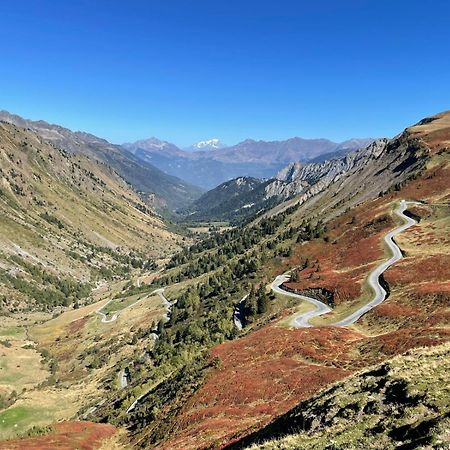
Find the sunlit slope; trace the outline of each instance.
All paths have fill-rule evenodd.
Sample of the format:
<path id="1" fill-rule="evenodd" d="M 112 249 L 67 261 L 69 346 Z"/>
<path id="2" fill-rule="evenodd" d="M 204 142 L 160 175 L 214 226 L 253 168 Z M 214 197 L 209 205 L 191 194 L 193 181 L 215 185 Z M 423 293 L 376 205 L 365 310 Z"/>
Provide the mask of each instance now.
<path id="1" fill-rule="evenodd" d="M 123 275 L 123 271 L 134 262 L 136 266 L 142 265 L 150 258 L 164 257 L 178 247 L 179 237 L 169 231 L 161 218 L 139 199 L 122 178 L 106 165 L 91 160 L 86 157 L 71 155 L 47 142 L 33 132 L 7 123 L 0 123 L 0 262 L 3 275 L 2 283 L 18 289 L 17 282 L 10 277 L 36 278 L 35 271 L 71 278 L 85 283 L 116 275 Z"/>

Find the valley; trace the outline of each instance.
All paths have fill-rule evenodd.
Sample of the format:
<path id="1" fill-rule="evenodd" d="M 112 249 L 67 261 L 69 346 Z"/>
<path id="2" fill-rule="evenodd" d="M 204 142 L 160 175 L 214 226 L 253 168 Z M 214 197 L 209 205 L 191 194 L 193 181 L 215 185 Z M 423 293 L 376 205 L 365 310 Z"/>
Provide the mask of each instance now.
<path id="1" fill-rule="evenodd" d="M 10 317 L 0 332 L 2 336 L 2 357 L 1 392 L 2 398 L 13 403 L 0 414 L 1 439 L 25 433 L 30 426 L 39 427 L 76 416 L 78 412 L 92 402 L 99 402 L 112 386 L 119 389 L 119 381 L 114 375 L 135 352 L 143 351 L 147 347 L 132 338 L 133 333 L 152 328 L 165 313 L 166 308 L 158 295 L 131 296 L 126 299 L 133 302 L 119 309 L 120 313 L 116 319 L 104 321 L 97 315 L 97 310 L 108 302 L 108 298 L 117 298 L 123 287 L 123 283 L 117 283 L 106 289 L 99 289 L 93 296 L 93 304 L 64 312 L 53 319 L 49 314 L 23 314 L 18 317 Z"/>
<path id="2" fill-rule="evenodd" d="M 450 450 L 450 58 L 450 2 L 319 1 L 88 1 L 26 0 L 0 3 L 0 34 L 2 41 L 0 128 L 0 450 Z"/>
<path id="3" fill-rule="evenodd" d="M 299 162 L 319 162 L 339 156 L 344 156 L 351 151 L 365 147 L 375 140 L 370 138 L 356 139 L 350 139 L 340 143 L 333 142 L 327 139 L 304 139 L 296 137 L 282 141 L 267 141 L 248 139 L 232 146 L 209 146 L 201 142 L 200 148 L 194 145 L 195 151 L 191 149 L 183 150 L 171 143 L 154 138 L 123 144 L 126 149 L 143 161 L 153 164 L 161 170 L 171 175 L 185 180 L 193 184 L 197 184 L 206 190 L 210 190 L 223 183 L 244 175 L 257 179 L 270 178 L 289 163 Z"/>
<path id="4" fill-rule="evenodd" d="M 427 442 L 444 440 L 448 406 L 437 398 L 437 381 L 446 371 L 431 371 L 438 358 L 446 358 L 449 337 L 450 197 L 449 172 L 450 113 L 443 113 L 409 128 L 391 140 L 379 140 L 364 149 L 325 162 L 289 165 L 265 185 L 237 178 L 223 193 L 207 192 L 213 206 L 210 227 L 204 223 L 196 236 L 191 223 L 176 225 L 168 221 L 116 172 L 85 155 L 71 154 L 49 143 L 38 132 L 2 122 L 2 180 L 1 291 L 2 299 L 0 389 L 2 408 L 0 415 L 0 448 L 35 448 L 53 441 L 70 449 L 91 438 L 91 448 L 149 448 L 172 449 L 240 448 L 291 448 L 326 448 L 324 433 L 329 433 L 338 445 L 355 446 L 375 441 L 380 433 L 407 425 L 407 415 L 421 416 L 412 428 L 432 418 L 434 426 L 426 428 Z M 431 396 L 425 412 L 408 400 L 422 363 L 429 387 L 416 394 Z M 237 204 L 257 200 L 266 187 L 277 194 L 244 217 L 229 202 L 237 188 Z M 413 445 L 416 436 L 412 431 L 390 432 L 386 446 L 402 439 Z M 400 416 L 388 423 L 383 417 L 392 394 Z M 328 401 L 341 416 L 334 421 L 324 412 L 323 403 Z M 361 427 L 350 427 L 345 420 L 357 411 Z M 374 377 L 388 378 L 377 392 Z M 377 395 L 370 413 L 366 406 L 370 395 Z M 347 398 L 360 398 L 359 406 L 351 406 Z M 391 384 L 404 386 L 393 395 Z M 223 222 L 222 210 L 233 223 Z"/>

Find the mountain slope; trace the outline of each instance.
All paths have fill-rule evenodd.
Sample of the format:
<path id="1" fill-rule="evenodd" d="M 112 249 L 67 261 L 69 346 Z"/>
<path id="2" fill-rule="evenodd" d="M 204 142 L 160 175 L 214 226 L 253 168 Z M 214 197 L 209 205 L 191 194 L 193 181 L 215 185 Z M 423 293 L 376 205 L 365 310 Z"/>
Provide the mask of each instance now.
<path id="1" fill-rule="evenodd" d="M 265 197 L 265 188 L 272 182 L 249 177 L 239 177 L 224 183 L 204 194 L 197 200 L 183 213 L 186 220 L 194 221 L 229 220 L 236 222 L 244 218 L 252 215 L 262 208 L 262 201 L 266 206 Z"/>
<path id="2" fill-rule="evenodd" d="M 450 343 L 435 348 L 415 350 L 367 370 L 333 386 L 322 393 L 302 403 L 250 438 L 229 448 L 247 448 L 248 443 L 252 441 L 260 442 L 248 447 L 253 450 L 260 449 L 270 450 L 275 449 L 312 449 L 319 450 L 333 447 L 350 449 L 367 448 L 376 449 L 411 448 L 444 448 L 449 438 L 450 414 L 450 389 L 445 379 L 450 369 Z"/>
<path id="3" fill-rule="evenodd" d="M 105 140 L 85 132 L 74 132 L 66 128 L 43 121 L 35 121 L 27 120 L 4 111 L 0 111 L 0 119 L 34 131 L 48 141 L 71 153 L 85 155 L 109 165 L 115 170 L 138 191 L 146 193 L 148 198 L 153 201 L 154 206 L 172 209 L 184 207 L 200 195 L 201 190 L 175 177 L 168 175 L 149 163 L 142 160 L 125 150 L 120 146 L 114 145 Z"/>
<path id="4" fill-rule="evenodd" d="M 320 166 L 301 175 L 303 167 L 292 167 L 279 176 L 288 184 L 302 177 L 322 180 L 329 172 L 332 179 L 327 187 L 302 200 L 302 195 L 291 198 L 250 222 L 209 236 L 174 255 L 161 272 L 155 273 L 150 285 L 125 286 L 120 295 L 147 299 L 139 306 L 128 309 L 113 324 L 104 324 L 90 314 L 96 309 L 78 311 L 77 320 L 67 315 L 31 329 L 45 348 L 50 348 L 56 363 L 55 377 L 73 377 L 69 369 L 88 359 L 101 391 L 78 403 L 78 417 L 113 423 L 124 430 L 123 445 L 132 447 L 187 450 L 221 448 L 256 432 L 304 401 L 317 397 L 333 383 L 417 347 L 430 347 L 449 341 L 448 315 L 450 270 L 449 151 L 450 126 L 447 115 L 407 130 L 397 138 L 373 150 L 366 164 L 354 164 L 342 176 Z M 387 259 L 383 237 L 397 226 L 394 212 L 400 199 L 421 201 L 408 212 L 417 218 L 417 224 L 395 238 L 404 257 L 384 274 L 388 297 L 382 304 L 369 312 L 352 328 L 328 326 L 368 301 L 369 293 L 365 281 L 373 266 Z M 287 287 L 324 297 L 333 305 L 333 312 L 314 323 L 311 328 L 291 328 L 292 319 L 309 307 L 303 302 L 270 292 L 275 276 L 293 269 L 293 278 Z M 141 322 L 148 308 L 148 298 L 156 289 L 163 289 L 172 306 L 167 318 L 155 325 L 160 316 L 152 315 Z M 347 428 L 370 411 L 358 410 L 357 400 L 365 401 L 364 382 L 355 389 L 326 399 L 346 399 L 350 391 L 355 401 L 350 406 L 337 404 L 329 413 L 340 410 L 354 418 Z M 374 407 L 374 415 L 383 410 L 385 393 L 381 390 Z M 402 412 L 403 391 L 396 397 L 393 412 Z M 126 388 L 119 383 L 126 367 L 131 375 Z M 408 419 L 412 423 L 425 408 L 421 404 Z M 121 330 L 121 334 L 114 334 L 103 340 L 106 330 Z M 51 331 L 61 320 L 67 324 L 56 333 Z M 345 417 L 336 417 L 337 425 L 346 425 Z M 236 311 L 240 311 L 241 327 L 236 326 Z M 66 395 L 75 390 L 73 386 L 64 386 Z M 77 380 L 82 380 L 86 373 L 79 370 Z M 76 353 L 72 349 L 72 339 L 78 343 Z M 385 422 L 390 427 L 404 424 Z M 87 341 L 88 351 L 80 351 Z"/>
<path id="5" fill-rule="evenodd" d="M 220 448 L 256 431 L 297 405 L 302 400 L 308 400 L 333 383 L 374 364 L 378 364 L 410 349 L 448 342 L 449 256 L 449 153 L 446 144 L 450 129 L 441 119 L 437 147 L 432 146 L 423 127 L 409 129 L 373 153 L 366 164 L 351 169 L 348 175 L 332 181 L 327 188 L 301 202 L 295 197 L 246 225 L 215 235 L 175 256 L 159 280 L 179 301 L 153 352 L 155 368 L 174 375 L 159 382 L 138 405 L 133 413 L 121 419 L 130 431 L 129 441 L 138 448 L 152 446 L 166 450 Z M 384 273 L 389 296 L 385 302 L 369 312 L 352 328 L 327 326 L 347 316 L 369 299 L 370 293 L 365 281 L 372 268 L 388 258 L 383 245 L 385 235 L 397 226 L 393 212 L 401 198 L 424 202 L 409 212 L 420 219 L 418 224 L 395 238 L 405 257 Z M 309 295 L 326 297 L 333 305 L 333 312 L 319 320 L 310 328 L 292 329 L 292 319 L 309 308 L 307 304 L 294 302 L 282 295 L 268 294 L 275 276 L 296 268 L 297 278 L 288 285 Z M 204 366 L 196 361 L 181 364 L 174 373 L 174 362 L 208 347 L 211 353 Z M 100 418 L 117 417 L 118 405 L 129 402 L 124 394 L 119 402 L 117 396 Z M 241 313 L 243 330 L 233 326 L 237 307 Z M 138 384 L 147 379 L 145 372 L 140 372 Z M 292 170 L 285 178 L 296 177 Z M 178 289 L 186 289 L 182 295 L 177 295 Z"/>
<path id="6" fill-rule="evenodd" d="M 77 283 L 89 283 L 127 274 L 133 258 L 137 267 L 146 263 L 149 258 L 158 258 L 176 248 L 179 237 L 170 232 L 160 217 L 146 206 L 133 190 L 109 166 L 81 155 L 74 155 L 56 147 L 34 132 L 5 122 L 0 122 L 0 214 L 1 218 L 0 249 L 0 264 L 2 292 L 8 300 L 3 306 L 21 308 L 39 301 L 41 295 L 45 301 L 46 285 L 57 285 L 59 279 L 73 280 Z M 65 296 L 61 297 L 52 291 L 54 299 L 65 302 Z"/>

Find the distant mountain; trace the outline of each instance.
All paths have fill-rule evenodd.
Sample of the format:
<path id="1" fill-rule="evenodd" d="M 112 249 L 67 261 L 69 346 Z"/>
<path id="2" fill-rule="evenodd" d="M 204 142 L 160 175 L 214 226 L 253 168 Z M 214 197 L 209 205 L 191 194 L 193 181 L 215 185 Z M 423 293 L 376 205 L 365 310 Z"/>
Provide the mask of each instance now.
<path id="1" fill-rule="evenodd" d="M 184 151 L 170 143 L 153 138 L 129 144 L 123 144 L 125 148 L 144 161 L 151 163 L 165 172 L 207 189 L 210 189 L 226 181 L 237 177 L 270 178 L 287 164 L 296 161 L 309 162 L 322 155 L 337 152 L 344 154 L 349 151 L 364 147 L 374 139 L 354 139 L 341 143 L 337 143 L 324 139 L 310 139 L 294 138 L 283 141 L 257 141 L 249 139 L 233 146 L 220 148 L 220 144 L 215 140 L 207 141 L 197 144 L 196 151 Z"/>
<path id="2" fill-rule="evenodd" d="M 343 180 L 341 188 L 349 191 L 348 195 L 365 192 L 369 195 L 383 191 L 394 184 L 402 181 L 420 165 L 420 152 L 415 153 L 415 147 L 407 132 L 392 140 L 382 139 L 375 141 L 365 148 L 351 152 L 341 157 L 320 162 L 304 164 L 300 162 L 290 163 L 278 172 L 271 180 L 258 180 L 246 178 L 239 178 L 227 182 L 204 194 L 188 208 L 185 214 L 190 220 L 227 220 L 237 222 L 289 199 L 297 198 L 300 203 L 324 191 L 332 184 L 337 185 L 339 180 Z M 345 150 L 341 149 L 332 154 L 336 155 Z"/>
<path id="3" fill-rule="evenodd" d="M 141 152 L 147 153 L 153 155 L 159 155 L 177 157 L 185 157 L 186 155 L 184 151 L 180 149 L 175 145 L 171 143 L 153 137 L 151 138 L 137 141 L 133 143 L 126 143 L 121 146 L 126 149 L 130 152 L 134 154 Z"/>
<path id="4" fill-rule="evenodd" d="M 220 149 L 226 147 L 223 143 L 221 143 L 219 139 L 215 138 L 198 142 L 190 147 L 186 148 L 187 151 L 202 151 L 215 150 Z"/>
<path id="5" fill-rule="evenodd" d="M 323 154 L 330 153 L 345 148 L 353 150 L 367 146 L 374 139 L 350 140 L 339 144 L 326 139 L 304 139 L 297 137 L 282 141 L 257 141 L 248 139 L 236 145 L 222 149 L 220 152 L 208 153 L 205 157 L 224 162 L 250 162 L 258 164 L 263 163 L 273 165 L 282 164 L 286 164 L 297 161 L 307 162 Z"/>
<path id="6" fill-rule="evenodd" d="M 152 198 L 154 205 L 160 208 L 165 207 L 172 209 L 183 207 L 197 198 L 202 193 L 200 189 L 162 171 L 150 163 L 125 150 L 122 146 L 114 145 L 103 139 L 88 133 L 78 131 L 74 132 L 66 128 L 43 121 L 31 121 L 9 113 L 5 111 L 0 111 L 0 120 L 33 130 L 43 138 L 57 146 L 71 153 L 84 155 L 107 164 L 113 168 L 138 191 L 145 193 L 147 198 Z M 157 151 L 156 139 L 151 151 Z M 165 154 L 170 152 L 168 147 L 163 149 Z"/>

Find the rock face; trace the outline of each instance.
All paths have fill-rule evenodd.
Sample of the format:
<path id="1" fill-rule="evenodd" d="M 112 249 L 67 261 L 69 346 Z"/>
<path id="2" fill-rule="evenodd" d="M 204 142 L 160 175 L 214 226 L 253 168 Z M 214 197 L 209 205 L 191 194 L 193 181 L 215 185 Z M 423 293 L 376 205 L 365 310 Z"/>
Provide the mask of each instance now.
<path id="1" fill-rule="evenodd" d="M 424 156 L 424 148 L 406 130 L 403 134 L 391 140 L 385 139 L 376 140 L 365 148 L 351 152 L 341 157 L 317 163 L 303 164 L 299 162 L 291 163 L 279 171 L 273 179 L 247 182 L 245 192 L 238 188 L 237 180 L 228 182 L 205 194 L 189 210 L 192 219 L 211 219 L 216 218 L 234 220 L 242 218 L 271 207 L 288 199 L 294 199 L 299 204 L 333 186 L 334 194 L 343 191 L 348 197 L 360 192 L 366 198 L 373 197 L 406 179 L 420 167 Z M 210 210 L 209 205 L 215 205 Z M 226 192 L 227 196 L 222 195 Z"/>
<path id="2" fill-rule="evenodd" d="M 292 196 L 304 193 L 307 198 L 321 191 L 342 177 L 362 167 L 371 161 L 375 160 L 385 151 L 388 141 L 387 139 L 381 139 L 374 142 L 364 149 L 352 152 L 341 158 L 330 160 L 321 163 L 303 164 L 297 162 L 290 164 L 275 175 L 275 180 L 266 187 L 266 199 L 276 196 L 287 199 Z"/>

